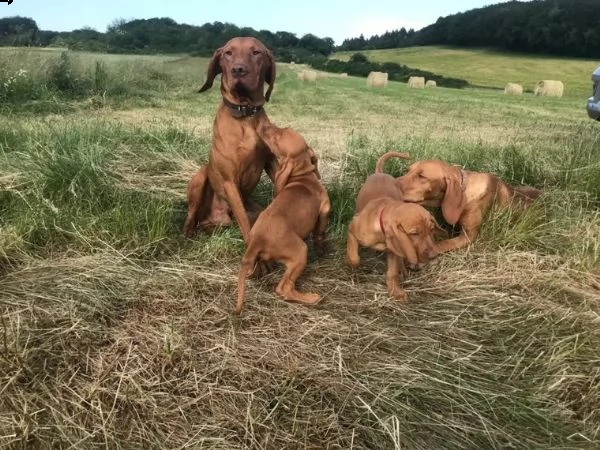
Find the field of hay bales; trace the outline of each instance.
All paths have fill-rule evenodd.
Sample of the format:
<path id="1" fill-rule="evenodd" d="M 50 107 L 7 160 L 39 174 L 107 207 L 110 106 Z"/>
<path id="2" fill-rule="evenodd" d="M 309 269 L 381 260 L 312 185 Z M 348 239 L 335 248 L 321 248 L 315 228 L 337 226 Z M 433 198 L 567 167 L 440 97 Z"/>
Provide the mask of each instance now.
<path id="1" fill-rule="evenodd" d="M 586 118 L 583 98 L 573 96 L 567 74 L 532 73 L 535 81 L 552 77 L 566 82 L 566 97 L 505 96 L 501 90 L 409 89 L 405 83 L 389 82 L 386 89 L 370 90 L 361 78 L 324 77 L 317 83 L 304 83 L 282 63 L 268 112 L 275 123 L 296 128 L 319 153 L 321 173 L 334 206 L 329 229 L 332 252 L 321 259 L 312 254 L 299 287 L 321 293 L 324 301 L 312 308 L 281 302 L 273 293 L 280 271 L 248 284 L 243 316 L 234 318 L 235 282 L 244 245 L 236 227 L 185 240 L 180 232 L 186 210 L 185 192 L 188 179 L 207 158 L 219 92 L 195 93 L 204 79 L 205 60 L 186 57 L 112 56 L 4 49 L 0 50 L 0 360 L 0 446 L 10 448 L 328 448 L 365 449 L 598 448 L 600 442 L 600 141 L 598 124 Z M 532 184 L 545 190 L 537 205 L 520 218 L 498 212 L 489 216 L 478 241 L 468 249 L 446 254 L 405 282 L 409 303 L 399 304 L 386 295 L 383 256 L 364 250 L 362 268 L 353 271 L 344 264 L 345 229 L 353 213 L 355 195 L 379 154 L 392 149 L 409 152 L 414 158 L 441 158 L 473 170 L 492 171 L 513 184 Z M 273 194 L 266 180 L 255 194 L 265 204 Z M 397 162 L 386 169 L 399 175 L 407 162 Z M 523 81 L 509 73 L 500 84 Z M 589 71 L 581 70 L 582 86 L 588 82 Z"/>
<path id="2" fill-rule="evenodd" d="M 486 88 L 503 89 L 508 81 L 523 85 L 526 92 L 533 92 L 537 83 L 541 80 L 550 78 L 562 81 L 565 85 L 565 96 L 585 98 L 591 95 L 591 72 L 600 65 L 600 61 L 573 58 L 509 53 L 491 49 L 470 49 L 434 46 L 365 51 L 361 52 L 372 62 L 394 62 L 412 67 L 466 80 L 473 85 Z M 347 61 L 354 52 L 339 52 L 330 57 Z"/>

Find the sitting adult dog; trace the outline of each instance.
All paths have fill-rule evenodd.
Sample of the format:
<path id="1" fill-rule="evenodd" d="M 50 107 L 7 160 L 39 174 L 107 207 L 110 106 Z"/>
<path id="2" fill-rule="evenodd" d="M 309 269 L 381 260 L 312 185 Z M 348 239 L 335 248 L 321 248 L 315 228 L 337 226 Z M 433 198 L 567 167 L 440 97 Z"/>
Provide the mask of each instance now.
<path id="1" fill-rule="evenodd" d="M 371 200 L 365 204 L 361 211 L 355 214 L 348 228 L 346 261 L 355 268 L 360 264 L 359 245 L 387 253 L 387 263 L 386 282 L 388 291 L 391 296 L 400 301 L 406 300 L 406 293 L 398 283 L 398 276 L 406 277 L 407 273 L 406 264 L 410 268 L 416 270 L 437 257 L 433 235 L 441 230 L 430 213 L 420 205 L 407 203 L 383 196 Z"/>
<path id="2" fill-rule="evenodd" d="M 247 249 L 243 257 L 238 277 L 238 296 L 235 312 L 239 315 L 243 306 L 245 291 L 245 281 L 258 261 L 277 261 L 287 266 L 284 274 L 275 291 L 285 300 L 308 304 L 315 304 L 321 299 L 317 293 L 304 293 L 296 290 L 295 283 L 304 270 L 307 263 L 307 246 L 304 240 L 312 231 L 314 244 L 320 246 L 323 242 L 330 210 L 330 202 L 326 191 L 320 182 L 316 155 L 299 134 L 290 128 L 281 129 L 273 126 L 267 126 L 259 130 L 261 136 L 275 154 L 277 158 L 275 177 L 275 198 L 259 216 L 249 234 Z"/>
<path id="3" fill-rule="evenodd" d="M 523 207 L 527 206 L 542 193 L 534 187 L 513 187 L 507 184 L 493 174 L 468 171 L 464 170 L 440 160 L 424 160 L 412 164 L 406 174 L 397 178 L 396 182 L 404 200 L 408 202 L 415 202 L 427 207 L 441 207 L 444 219 L 451 225 L 459 224 L 461 228 L 460 236 L 442 241 L 437 243 L 437 250 L 441 253 L 457 249 L 468 245 L 476 239 L 485 215 L 494 204 L 502 207 L 519 204 Z"/>
<path id="4" fill-rule="evenodd" d="M 260 207 L 250 199 L 250 195 L 257 185 L 264 168 L 272 179 L 274 156 L 256 132 L 258 127 L 268 124 L 269 120 L 262 106 L 270 99 L 276 76 L 276 67 L 272 53 L 257 39 L 250 37 L 240 37 L 229 40 L 223 47 L 216 50 L 208 66 L 206 82 L 198 92 L 203 92 L 212 87 L 215 77 L 221 72 L 221 89 L 222 100 L 215 117 L 213 129 L 213 138 L 208 164 L 198 170 L 188 184 L 188 211 L 182 232 L 187 236 L 192 235 L 197 227 L 209 229 L 215 226 L 232 224 L 231 211 L 239 225 L 244 241 L 248 240 L 252 219 L 260 212 Z M 269 84 L 268 91 L 263 92 L 265 82 Z"/>

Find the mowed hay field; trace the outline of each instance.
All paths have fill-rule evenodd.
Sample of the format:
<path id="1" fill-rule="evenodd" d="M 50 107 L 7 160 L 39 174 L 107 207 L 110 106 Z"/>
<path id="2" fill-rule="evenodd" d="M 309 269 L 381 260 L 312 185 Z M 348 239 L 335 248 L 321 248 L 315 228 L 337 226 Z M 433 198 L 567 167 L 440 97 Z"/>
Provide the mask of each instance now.
<path id="1" fill-rule="evenodd" d="M 186 211 L 185 186 L 199 164 L 206 163 L 219 92 L 195 93 L 205 77 L 206 60 L 186 57 L 113 56 L 3 49 L 0 53 L 0 309 L 0 446 L 10 448 L 341 448 L 345 449 L 454 448 L 597 448 L 600 444 L 600 127 L 586 117 L 583 98 L 510 97 L 492 90 L 411 89 L 393 81 L 384 89 L 368 89 L 364 78 L 322 77 L 314 83 L 301 83 L 291 67 L 281 64 L 268 114 L 279 126 L 294 126 L 320 154 L 320 170 L 334 206 L 330 224 L 331 254 L 319 259 L 312 252 L 299 288 L 321 293 L 324 301 L 312 308 L 282 302 L 273 292 L 282 268 L 261 280 L 249 280 L 243 315 L 234 318 L 235 282 L 244 245 L 236 227 L 185 240 L 180 233 Z M 473 170 L 492 171 L 513 184 L 532 184 L 545 190 L 535 207 L 520 217 L 498 212 L 488 217 L 479 240 L 468 249 L 445 255 L 404 282 L 410 301 L 401 305 L 387 296 L 384 257 L 364 249 L 361 269 L 351 270 L 344 263 L 346 227 L 353 213 L 355 195 L 380 154 L 391 149 L 409 152 L 415 159 L 441 158 Z M 265 180 L 255 194 L 265 204 L 272 196 L 271 184 Z M 406 162 L 393 162 L 386 169 L 397 175 L 406 169 Z M 567 74 L 556 74 L 568 84 Z"/>
<path id="2" fill-rule="evenodd" d="M 447 76 L 465 79 L 473 85 L 481 87 L 501 89 L 509 82 L 522 84 L 526 92 L 532 92 L 537 82 L 544 79 L 561 80 L 565 85 L 565 96 L 585 98 L 591 95 L 591 73 L 600 65 L 600 61 L 560 57 L 539 56 L 524 54 L 506 53 L 490 49 L 467 49 L 432 46 L 380 50 L 362 51 L 372 62 L 394 62 Z M 330 57 L 347 61 L 354 52 L 339 52 Z"/>

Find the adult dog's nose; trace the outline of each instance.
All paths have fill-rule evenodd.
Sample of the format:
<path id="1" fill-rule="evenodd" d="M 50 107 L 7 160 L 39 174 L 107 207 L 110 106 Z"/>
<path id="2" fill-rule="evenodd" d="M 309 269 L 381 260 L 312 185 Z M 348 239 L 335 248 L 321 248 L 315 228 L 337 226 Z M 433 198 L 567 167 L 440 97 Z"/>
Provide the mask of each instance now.
<path id="1" fill-rule="evenodd" d="M 247 70 L 246 66 L 242 65 L 234 65 L 231 70 L 232 75 L 236 78 L 244 76 L 247 72 Z"/>

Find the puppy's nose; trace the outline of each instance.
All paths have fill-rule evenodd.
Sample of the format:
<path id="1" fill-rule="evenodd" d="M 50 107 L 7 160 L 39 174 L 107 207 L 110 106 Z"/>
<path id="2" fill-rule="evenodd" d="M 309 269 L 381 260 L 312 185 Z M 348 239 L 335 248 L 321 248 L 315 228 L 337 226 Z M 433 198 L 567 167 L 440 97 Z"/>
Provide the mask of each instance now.
<path id="1" fill-rule="evenodd" d="M 431 248 L 427 251 L 427 256 L 429 260 L 433 260 L 433 259 L 437 258 L 438 254 L 438 253 L 435 249 Z"/>
<path id="2" fill-rule="evenodd" d="M 241 65 L 237 64 L 239 65 L 234 65 L 231 70 L 233 76 L 235 77 L 239 77 L 243 76 L 247 73 L 247 69 L 245 65 Z"/>

